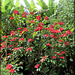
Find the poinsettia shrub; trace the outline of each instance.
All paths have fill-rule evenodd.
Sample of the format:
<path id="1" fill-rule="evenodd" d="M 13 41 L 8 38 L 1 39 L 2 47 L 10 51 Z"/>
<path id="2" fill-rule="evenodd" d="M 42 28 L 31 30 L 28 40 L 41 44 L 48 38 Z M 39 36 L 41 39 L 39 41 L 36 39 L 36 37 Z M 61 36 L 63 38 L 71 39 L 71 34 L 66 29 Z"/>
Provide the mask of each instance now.
<path id="1" fill-rule="evenodd" d="M 72 34 L 71 30 L 66 30 L 61 26 L 65 25 L 64 26 L 66 25 L 62 22 L 61 21 L 59 22 L 54 23 L 54 25 L 52 25 L 51 26 L 49 17 L 45 15 L 43 20 L 42 17 L 39 13 L 39 15 L 35 15 L 34 12 L 30 12 L 30 14 L 28 14 L 25 12 L 23 12 L 22 16 L 18 16 L 21 14 L 16 10 L 13 12 L 13 16 L 11 16 L 9 20 L 11 20 L 13 22 L 14 19 L 17 24 L 17 27 L 15 23 L 13 24 L 18 28 L 10 32 L 10 34 L 6 36 L 7 35 L 3 35 L 2 38 L 3 40 L 1 44 L 1 50 L 3 53 L 4 51 L 6 56 L 3 58 L 6 64 L 6 70 L 8 70 L 8 72 L 13 74 L 17 72 L 20 72 L 24 74 L 31 75 L 39 75 L 37 74 L 46 75 L 53 74 L 53 70 L 54 71 L 59 75 L 60 75 L 62 71 L 62 75 L 63 74 L 67 71 L 67 57 L 70 56 L 70 59 L 73 51 L 73 49 L 71 49 L 71 45 L 73 45 L 73 42 L 69 40 L 72 37 L 70 37 Z M 24 28 L 22 25 L 22 23 L 25 26 Z M 65 67 L 66 69 L 64 69 Z"/>

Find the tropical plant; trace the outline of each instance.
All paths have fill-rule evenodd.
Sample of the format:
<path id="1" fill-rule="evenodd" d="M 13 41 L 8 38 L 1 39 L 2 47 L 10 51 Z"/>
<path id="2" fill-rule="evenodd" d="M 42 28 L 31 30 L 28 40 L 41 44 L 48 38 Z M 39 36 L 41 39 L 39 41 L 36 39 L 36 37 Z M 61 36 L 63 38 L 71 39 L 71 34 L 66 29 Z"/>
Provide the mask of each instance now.
<path id="1" fill-rule="evenodd" d="M 13 13 L 13 18 L 10 17 L 10 19 L 12 22 L 17 21 L 18 23 L 17 28 L 18 26 L 18 28 L 10 32 L 10 35 L 3 35 L 2 38 L 3 38 L 2 40 L 3 42 L 1 44 L 1 52 L 4 53 L 4 55 L 2 56 L 5 56 L 5 54 L 4 52 L 6 52 L 6 56 L 7 57 L 2 57 L 7 65 L 6 66 L 6 71 L 7 69 L 10 73 L 14 73 L 19 72 L 23 73 L 23 75 L 41 75 L 55 74 L 60 75 L 60 74 L 63 75 L 67 74 L 70 71 L 67 71 L 68 66 L 67 57 L 70 56 L 69 60 L 70 58 L 71 60 L 71 54 L 73 53 L 72 44 L 73 46 L 73 41 L 69 40 L 71 39 L 72 32 L 71 30 L 67 30 L 61 26 L 65 25 L 64 24 L 62 21 L 58 22 L 58 21 L 52 25 L 49 20 L 50 20 L 48 16 L 44 15 L 44 16 L 39 15 L 35 15 L 34 12 L 29 12 L 31 13 L 27 15 L 26 11 L 25 13 L 24 11 L 22 15 L 20 15 L 20 14 L 16 9 Z M 25 27 L 21 26 L 24 24 Z M 22 24 L 19 22 L 20 20 L 22 23 Z M 44 19 L 42 18 L 43 16 L 44 18 Z M 14 24 L 15 26 L 15 23 Z M 56 73 L 53 73 L 54 72 Z"/>
<path id="2" fill-rule="evenodd" d="M 56 12 L 57 8 L 57 4 L 54 3 L 55 0 L 48 0 L 48 5 L 42 0 L 37 0 L 38 3 L 36 4 L 40 5 L 41 9 L 41 11 L 44 10 L 48 10 L 46 11 L 45 11 L 48 17 L 49 16 L 50 16 Z M 31 4 L 29 4 L 27 0 L 24 0 L 25 5 L 26 3 L 26 8 L 27 6 L 30 11 L 36 10 L 35 9 L 36 7 L 33 0 L 31 0 Z M 40 12 L 40 13 L 41 13 L 42 12 Z"/>
<path id="3" fill-rule="evenodd" d="M 74 0 L 59 0 L 58 11 L 57 15 L 57 19 L 63 21 L 65 24 L 66 22 L 65 28 L 70 29 L 72 29 L 74 26 Z"/>
<path id="4" fill-rule="evenodd" d="M 11 17 L 11 15 L 13 12 L 13 11 L 17 9 L 19 12 L 21 9 L 22 13 L 24 11 L 24 7 L 22 5 L 21 7 L 18 1 L 20 0 L 17 0 L 14 6 L 14 0 L 2 0 L 1 9 L 1 14 L 2 12 L 1 19 L 1 35 L 6 34 L 6 35 L 10 33 L 9 32 L 12 30 L 12 26 L 11 26 L 9 21 L 9 17 Z"/>

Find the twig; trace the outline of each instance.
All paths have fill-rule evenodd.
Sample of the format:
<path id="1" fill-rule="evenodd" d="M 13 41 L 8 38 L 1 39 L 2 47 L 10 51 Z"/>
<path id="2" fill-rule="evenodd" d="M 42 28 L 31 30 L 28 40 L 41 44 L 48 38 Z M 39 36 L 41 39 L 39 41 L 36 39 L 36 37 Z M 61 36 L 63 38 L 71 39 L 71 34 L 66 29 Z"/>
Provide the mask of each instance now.
<path id="1" fill-rule="evenodd" d="M 35 14 L 39 14 L 43 12 L 47 12 L 49 10 L 42 10 L 34 13 Z"/>

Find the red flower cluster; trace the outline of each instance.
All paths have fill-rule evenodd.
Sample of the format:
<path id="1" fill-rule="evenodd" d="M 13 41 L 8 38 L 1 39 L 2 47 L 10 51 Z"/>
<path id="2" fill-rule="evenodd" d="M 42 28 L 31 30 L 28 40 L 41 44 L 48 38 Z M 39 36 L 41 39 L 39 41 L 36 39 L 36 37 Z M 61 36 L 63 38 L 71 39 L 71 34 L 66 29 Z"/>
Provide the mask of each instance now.
<path id="1" fill-rule="evenodd" d="M 55 52 L 57 55 L 65 54 L 67 52 L 63 51 L 61 53 Z"/>
<path id="2" fill-rule="evenodd" d="M 61 53 L 63 54 L 67 52 L 63 51 Z"/>
<path id="3" fill-rule="evenodd" d="M 7 55 L 12 55 L 12 53 L 8 53 Z"/>
<path id="4" fill-rule="evenodd" d="M 12 17 L 11 16 L 9 20 L 13 20 L 14 19 L 13 16 Z"/>
<path id="5" fill-rule="evenodd" d="M 45 33 L 43 37 L 48 37 L 50 36 L 46 34 Z"/>
<path id="6" fill-rule="evenodd" d="M 28 32 L 27 28 L 23 28 L 23 32 L 24 31 Z"/>
<path id="7" fill-rule="evenodd" d="M 54 28 L 54 25 L 49 26 L 52 28 Z"/>
<path id="8" fill-rule="evenodd" d="M 52 59 L 58 58 L 57 57 L 57 56 L 53 56 Z"/>
<path id="9" fill-rule="evenodd" d="M 4 38 L 8 38 L 8 36 L 4 36 L 6 35 L 2 36 Z"/>
<path id="10" fill-rule="evenodd" d="M 33 39 L 28 39 L 28 43 L 31 41 L 33 41 Z"/>
<path id="11" fill-rule="evenodd" d="M 49 18 L 47 16 L 43 19 L 48 20 Z"/>
<path id="12" fill-rule="evenodd" d="M 47 29 L 53 33 L 60 33 L 62 31 L 58 30 L 54 30 L 54 29 L 50 27 L 50 28 Z"/>
<path id="13" fill-rule="evenodd" d="M 5 59 L 9 57 L 4 57 Z"/>
<path id="14" fill-rule="evenodd" d="M 59 25 L 63 25 L 63 21 L 62 23 L 60 20 Z M 53 25 L 57 25 L 58 23 L 57 22 Z"/>
<path id="15" fill-rule="evenodd" d="M 61 26 L 59 30 L 62 31 L 64 30 Z"/>
<path id="16" fill-rule="evenodd" d="M 23 41 L 24 39 L 25 38 L 20 38 L 19 41 Z"/>
<path id="17" fill-rule="evenodd" d="M 59 39 L 57 37 L 52 34 L 49 36 L 55 39 Z"/>
<path id="18" fill-rule="evenodd" d="M 39 27 L 43 27 L 45 25 L 41 22 L 38 26 Z"/>
<path id="19" fill-rule="evenodd" d="M 15 16 L 16 14 L 19 15 L 19 13 L 16 9 L 13 13 L 14 13 Z"/>
<path id="20" fill-rule="evenodd" d="M 63 22 L 59 22 L 59 25 L 63 25 Z"/>
<path id="21" fill-rule="evenodd" d="M 60 39 L 57 41 L 62 42 L 64 41 Z"/>
<path id="22" fill-rule="evenodd" d="M 72 33 L 71 30 L 66 30 L 68 31 L 65 33 L 70 34 Z"/>
<path id="23" fill-rule="evenodd" d="M 37 68 L 38 70 L 38 68 L 40 65 L 41 64 L 37 64 L 36 66 L 35 64 L 35 68 Z"/>
<path id="24" fill-rule="evenodd" d="M 61 55 L 63 53 L 57 53 L 57 55 Z"/>
<path id="25" fill-rule="evenodd" d="M 38 30 L 42 31 L 43 28 L 44 27 L 40 26 L 38 27 L 33 31 L 40 31 Z"/>
<path id="26" fill-rule="evenodd" d="M 57 25 L 57 21 L 56 23 L 53 25 Z"/>
<path id="27" fill-rule="evenodd" d="M 6 69 L 7 71 L 7 69 L 11 71 L 8 71 L 8 73 L 11 72 L 9 73 L 14 73 L 15 71 L 16 70 L 12 69 L 12 65 L 11 64 L 7 64 L 5 71 Z"/>
<path id="28" fill-rule="evenodd" d="M 23 33 L 24 32 L 28 32 L 28 29 L 27 28 L 23 28 L 23 30 L 19 32 L 21 36 Z"/>
<path id="29" fill-rule="evenodd" d="M 28 50 L 32 51 L 32 49 L 30 47 L 25 50 L 26 51 L 30 51 Z"/>
<path id="30" fill-rule="evenodd" d="M 36 18 L 36 20 L 37 18 L 40 22 L 41 16 L 38 15 Z"/>
<path id="31" fill-rule="evenodd" d="M 66 45 L 69 45 L 68 42 L 63 43 Z"/>
<path id="32" fill-rule="evenodd" d="M 13 49 L 13 51 L 18 50 L 24 47 L 18 47 L 20 48 L 17 47 Z"/>
<path id="33" fill-rule="evenodd" d="M 49 28 L 45 28 L 45 30 L 49 30 Z"/>
<path id="34" fill-rule="evenodd" d="M 63 37 L 67 36 L 67 34 L 65 33 L 63 33 Z"/>
<path id="35" fill-rule="evenodd" d="M 20 26 L 18 29 L 17 27 L 17 30 L 21 30 Z"/>
<path id="36" fill-rule="evenodd" d="M 13 39 L 11 39 L 10 42 L 12 41 L 16 41 Z"/>
<path id="37" fill-rule="evenodd" d="M 13 43 L 15 44 L 16 47 L 17 45 L 17 43 Z"/>
<path id="38" fill-rule="evenodd" d="M 52 49 L 55 49 L 55 47 L 52 47 Z"/>
<path id="39" fill-rule="evenodd" d="M 27 13 L 28 12 L 23 12 L 22 17 L 26 17 Z"/>
<path id="40" fill-rule="evenodd" d="M 1 49 L 6 47 L 6 41 L 1 43 L 2 45 L 0 48 Z"/>
<path id="41" fill-rule="evenodd" d="M 14 45 L 10 45 L 6 48 L 9 48 L 13 46 Z"/>
<path id="42" fill-rule="evenodd" d="M 19 31 L 20 35 L 24 34 L 22 32 L 24 31 Z"/>
<path id="43" fill-rule="evenodd" d="M 58 37 L 63 37 L 63 35 L 59 35 Z"/>
<path id="44" fill-rule="evenodd" d="M 7 73 L 11 72 L 9 73 L 14 73 L 15 71 L 16 70 L 12 69 Z"/>
<path id="45" fill-rule="evenodd" d="M 31 15 L 34 15 L 34 12 L 30 12 Z"/>
<path id="46" fill-rule="evenodd" d="M 18 48 L 14 48 L 13 51 L 18 50 L 20 49 Z"/>
<path id="47" fill-rule="evenodd" d="M 7 64 L 6 69 L 6 70 L 9 69 L 9 70 L 12 69 L 12 65 L 11 64 Z"/>
<path id="48" fill-rule="evenodd" d="M 31 23 L 34 23 L 34 20 L 32 20 Z"/>
<path id="49" fill-rule="evenodd" d="M 55 37 L 52 33 L 50 36 L 51 37 L 53 37 L 51 38 Z"/>
<path id="50" fill-rule="evenodd" d="M 49 43 L 47 43 L 47 46 L 51 47 L 51 44 Z"/>
<path id="51" fill-rule="evenodd" d="M 46 61 L 44 60 L 48 57 L 47 56 L 43 56 L 45 57 L 42 57 L 41 61 L 40 59 L 41 62 Z"/>
<path id="52" fill-rule="evenodd" d="M 66 59 L 64 58 L 66 57 L 62 56 L 59 58 Z"/>
<path id="53" fill-rule="evenodd" d="M 10 40 L 11 41 L 9 42 L 14 41 L 18 38 L 16 37 L 12 37 L 14 38 Z"/>
<path id="54" fill-rule="evenodd" d="M 58 30 L 55 30 L 54 33 L 60 33 L 62 31 Z"/>
<path id="55" fill-rule="evenodd" d="M 20 63 L 17 65 L 22 65 Z"/>
<path id="56" fill-rule="evenodd" d="M 11 31 L 10 34 L 11 36 L 15 35 L 15 31 Z"/>

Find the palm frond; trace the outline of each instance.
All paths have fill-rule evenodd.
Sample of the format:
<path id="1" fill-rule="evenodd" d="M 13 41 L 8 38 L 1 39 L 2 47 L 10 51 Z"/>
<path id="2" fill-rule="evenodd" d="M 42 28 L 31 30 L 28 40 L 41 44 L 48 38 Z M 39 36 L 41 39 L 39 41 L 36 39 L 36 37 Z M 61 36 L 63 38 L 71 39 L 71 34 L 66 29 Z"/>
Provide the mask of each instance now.
<path id="1" fill-rule="evenodd" d="M 44 1 L 42 0 L 37 0 L 39 5 L 40 5 L 42 9 L 48 9 L 48 7 Z"/>
<path id="2" fill-rule="evenodd" d="M 33 0 L 31 0 L 30 4 L 31 6 L 31 11 L 35 9 L 36 8 L 35 4 Z"/>

